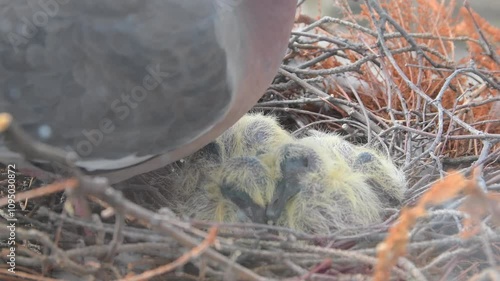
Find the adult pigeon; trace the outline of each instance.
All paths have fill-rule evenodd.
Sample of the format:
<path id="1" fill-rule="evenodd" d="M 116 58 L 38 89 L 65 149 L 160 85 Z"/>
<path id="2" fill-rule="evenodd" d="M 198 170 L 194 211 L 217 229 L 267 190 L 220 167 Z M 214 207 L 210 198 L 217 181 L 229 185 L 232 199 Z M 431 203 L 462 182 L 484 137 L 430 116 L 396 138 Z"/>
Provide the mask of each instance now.
<path id="1" fill-rule="evenodd" d="M 285 53 L 294 18 L 296 0 L 87 0 L 83 1 L 63 0 L 0 0 L 0 112 L 10 113 L 21 127 L 36 140 L 77 153 L 80 159 L 76 164 L 90 173 L 104 174 L 114 182 L 158 168 L 188 155 L 212 141 L 235 122 L 254 105 L 270 84 Z M 20 163 L 22 158 L 4 139 L 0 139 L 0 163 Z"/>

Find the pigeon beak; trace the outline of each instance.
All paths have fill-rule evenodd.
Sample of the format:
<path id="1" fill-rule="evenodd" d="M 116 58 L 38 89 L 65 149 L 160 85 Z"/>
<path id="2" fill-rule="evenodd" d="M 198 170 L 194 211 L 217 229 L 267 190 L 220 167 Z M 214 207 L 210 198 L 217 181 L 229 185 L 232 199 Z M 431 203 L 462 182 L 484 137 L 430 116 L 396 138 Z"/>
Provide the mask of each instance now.
<path id="1" fill-rule="evenodd" d="M 253 206 L 244 210 L 245 214 L 250 218 L 252 222 L 260 224 L 265 224 L 266 222 L 266 217 L 265 212 L 266 214 L 266 209 L 260 206 L 256 205 L 254 206 Z"/>
<path id="2" fill-rule="evenodd" d="M 295 182 L 290 182 L 284 179 L 283 179 L 278 182 L 276 190 L 271 201 L 268 205 L 266 209 L 267 224 L 276 224 L 287 204 L 290 199 L 297 194 L 301 190 L 297 186 Z"/>

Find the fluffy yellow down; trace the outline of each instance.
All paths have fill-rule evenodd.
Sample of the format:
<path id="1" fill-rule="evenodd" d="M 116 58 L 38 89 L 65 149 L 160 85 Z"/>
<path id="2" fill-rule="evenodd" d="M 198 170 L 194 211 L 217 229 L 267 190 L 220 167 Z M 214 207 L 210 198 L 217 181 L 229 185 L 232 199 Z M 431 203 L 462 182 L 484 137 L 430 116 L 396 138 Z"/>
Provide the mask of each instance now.
<path id="1" fill-rule="evenodd" d="M 174 190 L 170 207 L 177 213 L 197 219 L 221 222 L 251 222 L 243 210 L 222 194 L 221 187 L 228 184 L 236 190 L 246 193 L 258 206 L 265 208 L 270 202 L 279 182 L 283 179 L 282 162 L 287 161 L 283 155 L 284 147 L 291 144 L 311 148 L 318 165 L 314 169 L 305 171 L 296 183 L 301 190 L 288 201 L 276 224 L 305 232 L 319 234 L 327 234 L 339 229 L 358 226 L 363 226 L 381 221 L 384 208 L 395 207 L 402 201 L 405 188 L 405 178 L 403 174 L 388 157 L 373 149 L 366 147 L 353 145 L 337 135 L 317 132 L 303 138 L 294 138 L 278 124 L 275 118 L 258 114 L 248 114 L 211 144 L 188 158 L 177 172 L 170 175 Z"/>

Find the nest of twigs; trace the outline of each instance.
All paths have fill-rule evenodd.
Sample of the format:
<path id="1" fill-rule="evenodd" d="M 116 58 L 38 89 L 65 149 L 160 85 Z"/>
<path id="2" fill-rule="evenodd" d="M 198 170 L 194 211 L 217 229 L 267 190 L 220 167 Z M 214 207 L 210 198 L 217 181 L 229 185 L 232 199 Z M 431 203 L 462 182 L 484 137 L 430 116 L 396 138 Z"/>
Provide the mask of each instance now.
<path id="1" fill-rule="evenodd" d="M 368 1 L 361 5 L 361 13 L 352 13 L 345 0 L 335 4 L 343 10 L 342 18 L 324 18 L 316 20 L 303 16 L 298 17 L 284 64 L 273 85 L 254 110 L 275 113 L 286 127 L 298 134 L 307 129 L 334 131 L 357 143 L 369 143 L 390 154 L 406 173 L 408 180 L 407 197 L 401 209 L 387 211 L 387 221 L 365 228 L 344 229 L 327 236 L 318 236 L 270 226 L 201 222 L 179 217 L 161 208 L 163 194 L 154 186 L 163 179 L 159 171 L 128 181 L 129 185 L 147 182 L 151 187 L 139 197 L 132 190 L 125 201 L 121 193 L 99 181 L 68 179 L 41 188 L 36 179 L 17 176 L 18 198 L 25 200 L 16 204 L 16 248 L 15 273 L 10 272 L 5 262 L 0 267 L 0 280 L 263 280 L 267 278 L 283 280 L 468 280 L 500 280 L 500 174 L 499 170 L 500 144 L 500 30 L 490 25 L 466 5 L 454 16 L 455 2 L 444 5 L 438 0 L 402 1 Z M 72 215 L 80 205 L 83 197 L 89 200 L 92 222 Z M 0 223 L 3 259 L 9 260 L 9 232 L 4 221 Z M 455 58 L 457 45 L 466 45 L 468 55 L 462 58 Z M 5 205 L 1 217 L 10 218 Z M 7 167 L 3 183 L 7 182 Z"/>

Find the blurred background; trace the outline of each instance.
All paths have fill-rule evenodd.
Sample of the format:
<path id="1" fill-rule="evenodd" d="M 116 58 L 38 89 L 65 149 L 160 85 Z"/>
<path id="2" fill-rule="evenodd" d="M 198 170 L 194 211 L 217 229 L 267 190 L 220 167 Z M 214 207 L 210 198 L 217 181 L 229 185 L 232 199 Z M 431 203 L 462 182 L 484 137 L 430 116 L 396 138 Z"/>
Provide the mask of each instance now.
<path id="1" fill-rule="evenodd" d="M 469 3 L 473 9 L 492 24 L 500 28 L 500 0 L 470 0 Z M 334 0 L 306 0 L 303 11 L 307 13 L 308 15 L 315 16 L 319 15 L 320 10 L 322 15 L 337 15 L 335 9 Z M 361 0 L 350 0 L 349 2 L 354 10 L 358 10 L 359 5 L 364 2 Z M 457 0 L 456 2 L 459 6 L 463 6 L 463 0 Z M 450 2 L 450 0 L 443 0 L 443 2 Z"/>
<path id="2" fill-rule="evenodd" d="M 500 0 L 468 0 L 469 3 L 473 10 L 486 20 L 492 25 L 500 28 Z M 335 0 L 306 0 L 302 7 L 302 13 L 303 13 L 315 18 L 326 15 L 336 17 L 340 17 L 341 15 Z M 455 42 L 455 60 L 457 61 L 467 56 L 468 52 L 465 42 Z M 360 10 L 359 6 L 365 2 L 362 0 L 347 0 L 354 13 L 356 13 Z M 459 15 L 459 9 L 463 6 L 464 0 L 455 0 L 457 7 L 455 10 L 455 15 Z M 442 0 L 437 2 L 451 3 L 451 0 Z"/>

